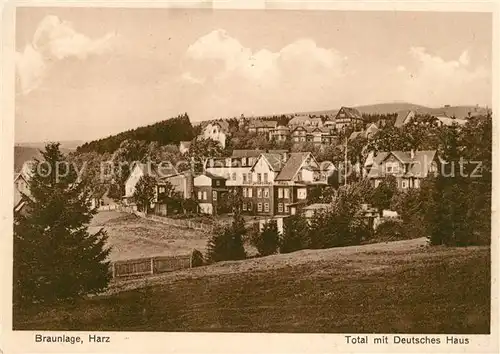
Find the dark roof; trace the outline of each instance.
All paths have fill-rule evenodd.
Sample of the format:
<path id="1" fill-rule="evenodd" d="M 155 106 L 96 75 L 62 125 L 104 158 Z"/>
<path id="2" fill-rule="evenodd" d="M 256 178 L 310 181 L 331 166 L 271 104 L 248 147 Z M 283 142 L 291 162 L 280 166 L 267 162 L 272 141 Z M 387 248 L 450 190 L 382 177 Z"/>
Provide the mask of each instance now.
<path id="1" fill-rule="evenodd" d="M 249 149 L 247 150 L 241 149 L 243 150 L 233 150 L 232 155 L 231 157 L 235 158 L 240 157 L 256 157 L 266 151 L 262 150 L 253 150 Z"/>
<path id="2" fill-rule="evenodd" d="M 361 120 L 363 119 L 362 115 L 358 110 L 354 108 L 348 107 L 342 106 L 344 107 L 341 107 L 336 117 L 343 111 L 345 114 L 347 118 L 359 119 Z"/>
<path id="3" fill-rule="evenodd" d="M 279 149 L 275 150 L 268 150 L 268 153 L 275 154 L 284 154 L 289 152 L 289 150 L 283 149 Z"/>
<path id="4" fill-rule="evenodd" d="M 302 165 L 304 161 L 310 154 L 309 152 L 294 152 L 296 153 L 291 153 L 282 169 L 275 179 L 276 180 L 286 181 L 291 180 L 295 176 Z"/>
<path id="5" fill-rule="evenodd" d="M 204 171 L 201 175 L 204 175 L 212 179 L 225 180 L 227 179 L 223 177 L 218 175 L 213 174 L 209 172 Z"/>
<path id="6" fill-rule="evenodd" d="M 398 115 L 394 124 L 394 126 L 398 128 L 403 126 L 407 117 L 412 111 L 413 110 L 406 110 L 398 112 Z"/>

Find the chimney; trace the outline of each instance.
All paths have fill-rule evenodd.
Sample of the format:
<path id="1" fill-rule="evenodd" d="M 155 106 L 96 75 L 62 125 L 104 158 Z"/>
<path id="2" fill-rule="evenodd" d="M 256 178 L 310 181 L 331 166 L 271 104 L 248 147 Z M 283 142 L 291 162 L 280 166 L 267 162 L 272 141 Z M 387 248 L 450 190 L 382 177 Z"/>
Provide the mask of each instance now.
<path id="1" fill-rule="evenodd" d="M 415 150 L 413 149 L 411 149 L 410 154 L 411 159 L 414 159 L 415 155 Z"/>
<path id="2" fill-rule="evenodd" d="M 283 152 L 282 157 L 284 163 L 286 163 L 288 159 L 288 152 L 284 151 L 286 152 Z"/>

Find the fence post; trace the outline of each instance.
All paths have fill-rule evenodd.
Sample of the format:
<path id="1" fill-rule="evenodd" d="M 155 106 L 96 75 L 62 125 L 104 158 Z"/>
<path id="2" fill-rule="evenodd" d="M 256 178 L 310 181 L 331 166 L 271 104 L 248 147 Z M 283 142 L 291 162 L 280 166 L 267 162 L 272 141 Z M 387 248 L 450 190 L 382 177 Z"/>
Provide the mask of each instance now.
<path id="1" fill-rule="evenodd" d="M 151 273 L 152 274 L 154 274 L 154 257 L 151 257 L 150 261 Z"/>

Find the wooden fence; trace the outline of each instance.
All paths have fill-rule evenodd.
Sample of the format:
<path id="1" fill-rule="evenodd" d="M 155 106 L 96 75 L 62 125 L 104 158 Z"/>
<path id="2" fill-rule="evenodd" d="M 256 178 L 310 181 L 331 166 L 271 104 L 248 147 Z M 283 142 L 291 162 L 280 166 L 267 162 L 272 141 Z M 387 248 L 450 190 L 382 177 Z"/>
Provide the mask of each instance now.
<path id="1" fill-rule="evenodd" d="M 191 255 L 181 255 L 179 256 L 171 256 L 153 257 L 121 261 L 115 262 L 111 264 L 113 277 L 114 278 L 136 276 L 141 276 L 173 271 L 192 267 Z"/>

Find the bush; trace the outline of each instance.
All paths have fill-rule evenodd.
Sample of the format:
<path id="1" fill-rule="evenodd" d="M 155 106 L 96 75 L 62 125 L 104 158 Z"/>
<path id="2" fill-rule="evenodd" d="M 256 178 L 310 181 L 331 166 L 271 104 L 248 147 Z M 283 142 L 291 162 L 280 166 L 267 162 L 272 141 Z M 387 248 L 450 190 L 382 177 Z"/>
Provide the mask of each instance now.
<path id="1" fill-rule="evenodd" d="M 309 229 L 308 224 L 306 220 L 303 216 L 299 215 L 293 215 L 284 219 L 283 232 L 280 238 L 279 243 L 279 249 L 281 253 L 288 253 L 304 249 L 308 247 L 308 239 Z"/>
<path id="2" fill-rule="evenodd" d="M 233 221 L 230 226 L 224 225 L 219 225 L 215 227 L 213 233 L 209 239 L 207 245 L 207 261 L 210 263 L 229 260 L 238 260 L 245 259 L 246 255 L 243 244 L 243 238 L 246 232 L 244 221 L 240 214 L 235 214 L 233 217 Z"/>
<path id="3" fill-rule="evenodd" d="M 399 220 L 391 219 L 383 222 L 376 228 L 374 238 L 379 241 L 390 241 L 406 239 L 408 238 L 405 231 L 404 224 Z"/>
<path id="4" fill-rule="evenodd" d="M 204 262 L 203 254 L 199 251 L 195 249 L 191 252 L 191 267 L 196 267 L 201 266 L 205 263 Z"/>
<path id="5" fill-rule="evenodd" d="M 251 241 L 253 245 L 257 248 L 260 256 L 266 256 L 277 253 L 279 241 L 279 234 L 276 220 L 271 220 L 264 224 L 262 231 L 254 234 Z"/>

